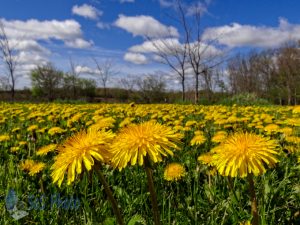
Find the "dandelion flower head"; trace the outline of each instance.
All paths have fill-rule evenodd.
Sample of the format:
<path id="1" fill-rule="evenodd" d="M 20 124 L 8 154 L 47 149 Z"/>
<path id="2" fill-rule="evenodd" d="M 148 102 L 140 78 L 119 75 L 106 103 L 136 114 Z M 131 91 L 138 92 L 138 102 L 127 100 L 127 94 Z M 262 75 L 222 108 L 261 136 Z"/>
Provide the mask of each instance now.
<path id="1" fill-rule="evenodd" d="M 129 162 L 134 166 L 137 162 L 140 166 L 144 164 L 144 157 L 148 156 L 150 160 L 156 163 L 162 160 L 162 156 L 173 155 L 172 149 L 179 149 L 177 144 L 179 144 L 181 139 L 182 135 L 174 132 L 171 128 L 152 121 L 151 121 L 140 124 L 133 124 L 128 126 L 121 129 L 114 142 L 111 149 L 113 155 L 112 162 L 113 165 L 121 170 L 126 167 Z"/>
<path id="2" fill-rule="evenodd" d="M 265 173 L 267 165 L 272 166 L 279 161 L 276 156 L 280 153 L 276 150 L 277 145 L 275 141 L 269 139 L 252 133 L 235 133 L 227 138 L 221 145 L 217 147 L 213 156 L 213 162 L 217 169 L 220 174 L 224 176 L 228 176 L 235 177 L 239 176 L 241 177 L 245 177 L 249 174 L 259 175 Z"/>
<path id="3" fill-rule="evenodd" d="M 94 164 L 94 160 L 102 162 L 106 162 L 110 157 L 109 146 L 115 136 L 112 132 L 108 132 L 91 129 L 88 129 L 88 131 L 82 131 L 78 133 L 66 140 L 64 144 L 58 147 L 59 154 L 55 157 L 55 161 L 51 168 L 53 173 L 51 175 L 54 183 L 58 182 L 58 186 L 60 186 L 64 178 L 65 173 L 67 172 L 67 184 L 69 185 L 74 181 L 76 173 L 81 175 L 82 169 L 82 163 L 89 172 Z"/>
<path id="4" fill-rule="evenodd" d="M 177 163 L 171 163 L 167 165 L 164 171 L 164 179 L 168 181 L 175 181 L 179 180 L 183 177 L 184 177 L 186 173 L 185 169 L 181 164 Z"/>

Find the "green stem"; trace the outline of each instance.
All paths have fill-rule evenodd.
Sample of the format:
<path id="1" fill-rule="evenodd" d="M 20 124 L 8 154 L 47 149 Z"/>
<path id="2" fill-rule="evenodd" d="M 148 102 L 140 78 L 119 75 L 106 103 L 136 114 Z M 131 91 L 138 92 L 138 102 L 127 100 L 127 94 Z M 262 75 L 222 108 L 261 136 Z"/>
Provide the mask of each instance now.
<path id="1" fill-rule="evenodd" d="M 228 179 L 229 187 L 231 191 L 232 192 L 236 202 L 238 203 L 241 208 L 242 208 L 242 207 L 238 198 L 234 189 L 233 181 L 231 177 L 228 176 Z"/>
<path id="2" fill-rule="evenodd" d="M 95 170 L 101 182 L 104 187 L 104 189 L 112 206 L 114 214 L 115 214 L 117 221 L 120 225 L 124 225 L 124 222 L 121 214 L 117 203 L 114 197 L 113 196 L 112 192 L 102 172 L 101 171 L 101 167 L 98 163 L 96 166 L 95 164 Z"/>
<path id="3" fill-rule="evenodd" d="M 148 186 L 151 198 L 152 207 L 154 220 L 154 224 L 156 225 L 160 225 L 160 217 L 158 208 L 157 197 L 155 190 L 153 179 L 153 172 L 151 168 L 150 162 L 148 158 L 149 157 L 145 157 L 145 168 L 147 176 Z"/>
<path id="4" fill-rule="evenodd" d="M 255 191 L 254 185 L 253 176 L 252 174 L 248 174 L 247 178 L 249 183 L 250 192 L 251 204 L 251 212 L 253 217 L 252 222 L 253 225 L 259 225 L 259 217 L 257 205 L 257 201 Z"/>

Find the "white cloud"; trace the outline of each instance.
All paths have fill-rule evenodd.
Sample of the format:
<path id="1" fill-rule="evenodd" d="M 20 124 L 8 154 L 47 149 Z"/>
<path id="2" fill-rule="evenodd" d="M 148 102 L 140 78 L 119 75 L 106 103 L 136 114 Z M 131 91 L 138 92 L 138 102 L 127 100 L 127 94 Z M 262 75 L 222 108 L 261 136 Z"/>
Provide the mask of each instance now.
<path id="1" fill-rule="evenodd" d="M 76 5 L 72 7 L 72 13 L 76 15 L 82 16 L 82 17 L 90 19 L 97 20 L 99 16 L 100 16 L 104 13 L 103 12 L 90 5 L 86 4 L 84 4 L 80 6 Z"/>
<path id="2" fill-rule="evenodd" d="M 192 1 L 188 3 L 188 2 L 181 1 L 180 4 L 180 5 L 184 10 L 187 16 L 191 16 L 197 13 L 201 13 L 199 14 L 202 15 L 206 13 L 208 13 L 208 9 L 207 9 L 212 0 L 203 0 L 201 1 Z M 178 1 L 176 0 L 159 0 L 159 3 L 161 7 L 165 7 L 169 8 L 178 9 Z"/>
<path id="3" fill-rule="evenodd" d="M 88 41 L 83 38 L 83 36 L 80 24 L 74 20 L 66 20 L 62 21 L 54 20 L 47 20 L 41 21 L 36 19 L 24 20 L 26 21 L 18 20 L 7 20 L 0 17 L 0 21 L 2 22 L 10 44 L 16 51 L 16 57 L 18 61 L 17 69 L 16 73 L 21 76 L 17 83 L 17 88 L 21 88 L 25 85 L 27 86 L 30 84 L 28 75 L 32 69 L 39 65 L 45 65 L 53 56 L 51 50 L 46 47 L 53 40 L 63 42 L 67 47 L 76 48 L 86 48 L 92 45 L 92 41 Z M 53 58 L 54 62 L 57 63 L 56 58 Z M 0 74 L 4 71 L 0 68 Z M 43 45 L 46 41 L 47 45 Z"/>
<path id="4" fill-rule="evenodd" d="M 184 44 L 180 43 L 178 39 L 174 38 L 167 38 L 165 39 L 156 39 L 152 41 L 146 41 L 139 45 L 135 45 L 129 48 L 129 51 L 137 53 L 154 53 L 163 52 L 167 54 L 171 54 L 176 50 L 184 50 Z M 191 43 L 190 47 L 196 51 L 199 51 L 201 55 L 205 58 L 207 58 L 218 55 L 222 54 L 222 51 L 218 49 L 214 46 L 203 42 L 204 43 L 197 44 L 199 43 Z"/>
<path id="5" fill-rule="evenodd" d="M 66 20 L 62 21 L 54 20 L 50 20 L 40 21 L 35 19 L 31 19 L 26 21 L 16 20 L 9 20 L 1 19 L 1 21 L 4 25 L 6 33 L 9 39 L 24 40 L 31 40 L 35 41 L 44 40 L 48 40 L 53 39 L 62 41 L 68 46 L 77 48 L 88 47 L 87 41 L 84 41 L 82 33 L 81 26 L 77 21 L 73 20 Z"/>
<path id="6" fill-rule="evenodd" d="M 32 52 L 25 51 L 21 51 L 17 56 L 19 65 L 29 65 L 27 64 L 39 65 L 44 63 L 47 62 L 47 58 L 45 56 L 36 54 Z"/>
<path id="7" fill-rule="evenodd" d="M 192 15 L 200 13 L 200 15 L 202 15 L 206 13 L 207 13 L 207 6 L 206 4 L 201 2 L 196 2 L 198 3 L 194 3 L 188 6 L 187 7 L 186 12 L 188 16 L 192 16 Z"/>
<path id="8" fill-rule="evenodd" d="M 266 47 L 264 48 L 273 47 L 277 47 L 289 41 L 298 40 L 300 39 L 300 24 L 290 24 L 286 19 L 280 18 L 278 27 L 257 26 L 249 25 L 242 25 L 238 23 L 234 23 L 230 25 L 227 25 L 213 28 L 209 28 L 204 31 L 203 38 L 205 40 L 215 40 L 220 44 L 226 45 L 230 47 L 240 47 L 244 46 L 257 47 Z"/>
<path id="9" fill-rule="evenodd" d="M 93 43 L 92 41 L 87 41 L 81 38 L 75 38 L 77 39 L 67 41 L 65 42 L 66 46 L 74 48 L 86 48 L 90 47 Z"/>
<path id="10" fill-rule="evenodd" d="M 179 48 L 181 48 L 181 44 L 179 43 L 178 39 L 174 38 L 168 38 L 164 39 L 157 39 L 143 42 L 143 43 L 139 45 L 135 45 L 129 48 L 129 51 L 133 52 L 142 53 L 156 53 L 160 51 L 166 52 L 166 53 L 170 51 L 170 49 L 174 49 L 174 47 Z"/>
<path id="11" fill-rule="evenodd" d="M 160 5 L 163 7 L 170 7 L 175 5 L 177 3 L 173 0 L 169 0 L 171 1 L 165 0 L 159 0 Z"/>
<path id="12" fill-rule="evenodd" d="M 95 73 L 95 69 L 94 71 L 92 68 L 85 66 L 81 66 L 79 65 L 75 67 L 75 71 L 76 73 L 87 74 L 91 74 Z"/>
<path id="13" fill-rule="evenodd" d="M 132 63 L 137 64 L 146 64 L 148 61 L 146 57 L 142 54 L 138 53 L 133 53 L 129 52 L 124 55 L 124 60 L 125 60 Z"/>
<path id="14" fill-rule="evenodd" d="M 13 46 L 13 48 L 19 51 L 27 51 L 34 52 L 40 54 L 48 55 L 52 52 L 50 51 L 39 44 L 37 41 L 33 40 L 25 40 L 9 39 L 9 42 L 10 46 Z"/>
<path id="15" fill-rule="evenodd" d="M 138 16 L 131 16 L 119 15 L 119 18 L 114 22 L 115 26 L 119 27 L 133 34 L 133 36 L 145 36 L 153 38 L 154 37 L 171 37 L 169 36 L 178 37 L 179 35 L 177 30 L 175 27 L 169 26 L 169 27 L 162 24 L 151 16 L 140 15 Z"/>
<path id="16" fill-rule="evenodd" d="M 120 3 L 134 3 L 136 1 L 134 0 L 120 0 Z"/>
<path id="17" fill-rule="evenodd" d="M 101 29 L 109 29 L 110 28 L 110 24 L 102 22 L 98 21 L 100 22 L 97 22 L 96 26 Z"/>

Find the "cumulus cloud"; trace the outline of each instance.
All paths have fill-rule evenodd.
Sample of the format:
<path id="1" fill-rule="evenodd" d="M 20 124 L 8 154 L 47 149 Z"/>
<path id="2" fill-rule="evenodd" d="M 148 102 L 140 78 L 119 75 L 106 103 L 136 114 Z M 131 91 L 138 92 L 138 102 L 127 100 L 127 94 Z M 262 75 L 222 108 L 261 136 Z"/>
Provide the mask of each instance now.
<path id="1" fill-rule="evenodd" d="M 41 21 L 36 19 L 24 20 L 7 20 L 0 17 L 0 21 L 4 26 L 5 32 L 8 38 L 10 44 L 16 51 L 15 56 L 18 62 L 16 73 L 22 77 L 18 82 L 18 87 L 22 87 L 23 83 L 29 84 L 29 77 L 26 78 L 32 69 L 39 65 L 43 65 L 47 63 L 52 53 L 50 49 L 48 49 L 44 43 L 54 40 L 63 42 L 65 46 L 72 48 L 89 48 L 93 43 L 84 39 L 80 24 L 74 20 L 65 20 L 61 21 L 55 20 L 47 20 Z M 0 67 L 0 73 L 4 70 Z"/>
<path id="2" fill-rule="evenodd" d="M 146 41 L 139 45 L 135 45 L 129 48 L 129 49 L 131 52 L 143 53 L 158 53 L 159 51 L 168 52 L 172 49 L 177 48 L 177 49 L 182 47 L 178 39 L 174 38 L 168 38 L 164 39 L 160 39 L 150 40 Z"/>
<path id="3" fill-rule="evenodd" d="M 9 20 L 1 19 L 1 21 L 4 25 L 6 33 L 9 39 L 22 40 L 34 40 L 32 41 L 47 40 L 53 39 L 62 41 L 68 46 L 78 48 L 88 47 L 93 43 L 88 44 L 83 38 L 82 29 L 81 31 L 81 26 L 77 21 L 73 20 L 66 20 L 62 21 L 54 20 L 49 20 L 41 21 L 34 19 L 24 21 L 18 20 Z"/>
<path id="4" fill-rule="evenodd" d="M 138 53 L 133 53 L 129 52 L 124 55 L 124 60 L 125 60 L 132 63 L 137 64 L 146 64 L 148 61 L 146 57 L 142 54 Z"/>
<path id="5" fill-rule="evenodd" d="M 290 24 L 285 18 L 280 18 L 278 27 L 257 26 L 249 25 L 242 25 L 238 23 L 234 23 L 230 25 L 221 26 L 219 27 L 209 28 L 204 31 L 203 38 L 205 40 L 216 40 L 220 44 L 225 45 L 231 47 L 241 47 L 245 46 L 256 47 L 261 47 L 265 48 L 272 47 L 277 47 L 289 41 L 298 40 L 300 39 L 300 24 Z"/>
<path id="6" fill-rule="evenodd" d="M 87 41 L 81 38 L 77 38 L 73 40 L 69 40 L 65 41 L 66 46 L 74 48 L 86 48 L 90 47 L 93 43 L 92 41 Z"/>
<path id="7" fill-rule="evenodd" d="M 180 43 L 178 39 L 174 38 L 167 38 L 165 39 L 157 39 L 143 42 L 143 43 L 139 45 L 135 45 L 129 48 L 130 53 L 131 52 L 140 53 L 154 53 L 163 52 L 167 54 L 172 54 L 174 50 L 174 49 L 179 50 L 183 50 L 184 48 L 184 44 Z M 203 42 L 203 43 L 192 43 L 190 44 L 191 48 L 195 51 L 199 51 L 201 55 L 205 58 L 207 58 L 222 54 L 222 51 L 214 46 Z M 153 58 L 156 59 L 160 59 L 157 56 Z"/>
<path id="8" fill-rule="evenodd" d="M 20 51 L 18 55 L 18 63 L 24 67 L 28 66 L 29 65 L 38 65 L 43 64 L 47 62 L 47 58 L 45 56 L 41 55 L 35 54 L 32 52 L 24 51 Z"/>
<path id="9" fill-rule="evenodd" d="M 85 66 L 84 66 L 79 65 L 75 67 L 75 71 L 76 73 L 91 74 L 95 73 L 95 70 L 89 67 Z"/>
<path id="10" fill-rule="evenodd" d="M 34 52 L 40 54 L 48 55 L 52 52 L 51 51 L 45 48 L 36 41 L 34 40 L 25 40 L 9 39 L 9 42 L 10 46 L 14 46 L 14 49 L 20 51 L 27 51 Z"/>
<path id="11" fill-rule="evenodd" d="M 72 13 L 76 15 L 81 16 L 85 18 L 90 19 L 97 20 L 99 16 L 100 16 L 104 13 L 103 12 L 90 5 L 86 4 L 84 4 L 80 6 L 76 5 L 72 7 Z"/>
<path id="12" fill-rule="evenodd" d="M 152 37 L 150 38 L 157 37 L 171 37 L 169 36 L 177 37 L 179 36 L 178 32 L 176 28 L 172 26 L 166 26 L 161 23 L 152 17 L 150 16 L 143 15 L 135 16 L 131 16 L 119 15 L 119 18 L 115 21 L 114 25 L 125 30 L 133 34 L 133 36 L 137 36 Z"/>

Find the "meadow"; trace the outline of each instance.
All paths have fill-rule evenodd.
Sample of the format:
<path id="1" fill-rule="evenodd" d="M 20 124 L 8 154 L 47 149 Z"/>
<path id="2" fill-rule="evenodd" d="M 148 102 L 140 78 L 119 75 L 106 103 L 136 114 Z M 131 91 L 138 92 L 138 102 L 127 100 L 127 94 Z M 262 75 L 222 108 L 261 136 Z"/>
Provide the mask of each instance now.
<path id="1" fill-rule="evenodd" d="M 207 225 L 256 224 L 269 225 L 300 224 L 300 155 L 299 151 L 300 139 L 300 106 L 208 106 L 165 104 L 58 104 L 0 103 L 0 224 L 99 224 L 110 225 L 120 223 L 131 225 L 138 224 L 203 224 Z M 118 207 L 121 219 L 116 216 Z"/>

